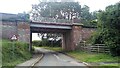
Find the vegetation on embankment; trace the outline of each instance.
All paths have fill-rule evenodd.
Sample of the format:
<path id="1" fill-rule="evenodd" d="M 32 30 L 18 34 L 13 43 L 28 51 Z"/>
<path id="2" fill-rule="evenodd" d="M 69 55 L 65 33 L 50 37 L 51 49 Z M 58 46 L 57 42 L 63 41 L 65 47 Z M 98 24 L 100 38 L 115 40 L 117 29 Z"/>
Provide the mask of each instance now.
<path id="1" fill-rule="evenodd" d="M 11 68 L 17 65 L 18 64 L 23 62 L 31 58 L 32 55 L 31 54 L 28 50 L 28 44 L 27 43 L 19 42 L 14 42 L 14 43 L 10 41 L 6 40 L 2 40 L 2 64 L 3 68 L 10 68 L 11 66 Z"/>

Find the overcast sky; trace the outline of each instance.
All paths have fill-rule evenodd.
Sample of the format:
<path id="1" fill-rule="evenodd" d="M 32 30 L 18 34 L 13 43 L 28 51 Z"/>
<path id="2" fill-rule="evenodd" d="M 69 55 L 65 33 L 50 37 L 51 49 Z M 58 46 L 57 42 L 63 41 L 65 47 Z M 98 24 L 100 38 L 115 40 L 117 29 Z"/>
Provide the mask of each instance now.
<path id="1" fill-rule="evenodd" d="M 21 13 L 25 11 L 26 12 L 30 11 L 32 7 L 30 6 L 33 4 L 38 4 L 39 2 L 39 0 L 0 0 L 0 12 L 9 13 L 15 13 L 13 14 Z M 120 1 L 120 0 L 78 0 L 76 1 L 80 2 L 81 5 L 88 5 L 90 7 L 90 11 L 93 11 L 101 9 L 104 10 L 106 6 L 113 4 L 114 4 Z"/>
<path id="2" fill-rule="evenodd" d="M 31 10 L 32 6 L 32 4 L 38 4 L 39 2 L 39 0 L 0 0 L 0 12 L 7 13 L 11 13 L 15 14 L 25 12 L 23 11 L 28 12 Z M 86 5 L 90 7 L 90 11 L 100 10 L 98 9 L 104 10 L 106 6 L 117 3 L 118 2 L 120 1 L 118 0 L 75 0 L 81 3 L 79 4 L 83 6 L 84 5 Z M 32 36 L 32 40 L 40 40 L 40 37 L 39 39 L 36 33 L 33 33 Z"/>

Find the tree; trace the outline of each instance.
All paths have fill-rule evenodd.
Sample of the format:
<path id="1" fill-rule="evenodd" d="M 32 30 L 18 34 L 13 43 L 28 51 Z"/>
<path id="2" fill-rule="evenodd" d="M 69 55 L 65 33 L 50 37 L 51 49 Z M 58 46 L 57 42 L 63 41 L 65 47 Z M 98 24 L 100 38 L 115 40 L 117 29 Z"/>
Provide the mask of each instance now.
<path id="1" fill-rule="evenodd" d="M 32 8 L 31 15 L 33 19 L 33 20 L 37 20 L 37 18 L 42 17 L 52 18 L 59 19 L 63 19 L 72 20 L 72 18 L 79 18 L 80 16 L 81 11 L 81 7 L 78 2 L 41 2 L 37 5 L 33 5 Z"/>
<path id="2" fill-rule="evenodd" d="M 39 43 L 43 45 L 42 46 L 44 45 L 45 46 L 60 46 L 61 44 L 60 45 L 61 41 L 61 34 L 57 33 L 56 34 L 54 33 L 55 34 L 51 33 L 38 33 L 38 36 L 42 41 Z"/>
<path id="3" fill-rule="evenodd" d="M 86 5 L 84 5 L 81 9 L 81 21 L 84 25 L 91 26 L 96 26 L 96 25 L 97 21 L 96 23 L 97 15 L 97 11 L 91 12 L 89 11 L 89 7 Z"/>
<path id="4" fill-rule="evenodd" d="M 81 17 L 83 22 L 87 22 L 89 19 L 90 21 L 91 15 L 89 11 L 89 7 L 86 5 L 84 5 L 81 10 Z"/>
<path id="5" fill-rule="evenodd" d="M 21 13 L 19 13 L 17 14 L 18 18 L 18 19 L 28 21 L 30 17 L 29 14 L 28 14 L 25 12 Z"/>
<path id="6" fill-rule="evenodd" d="M 107 45 L 108 46 L 109 46 L 111 54 L 114 56 L 120 56 L 120 51 L 119 53 L 120 49 L 120 41 L 119 43 L 120 39 L 120 3 L 116 3 L 118 4 L 107 6 L 105 11 L 101 11 L 99 14 L 98 19 L 98 31 L 99 29 L 97 37 L 95 37 L 96 40 L 94 41 L 97 41 L 99 43 L 103 43 Z"/>

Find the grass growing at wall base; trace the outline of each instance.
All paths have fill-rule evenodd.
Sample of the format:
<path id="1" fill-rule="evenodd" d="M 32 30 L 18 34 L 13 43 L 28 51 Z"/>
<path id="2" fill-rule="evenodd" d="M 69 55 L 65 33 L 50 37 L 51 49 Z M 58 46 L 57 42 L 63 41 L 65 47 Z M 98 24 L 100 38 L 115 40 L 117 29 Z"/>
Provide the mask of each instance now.
<path id="1" fill-rule="evenodd" d="M 32 55 L 31 54 L 28 50 L 28 44 L 27 43 L 19 42 L 14 42 L 14 43 L 10 41 L 6 40 L 2 40 L 2 65 L 3 67 L 1 68 L 10 68 L 11 67 L 12 68 L 18 64 L 24 62 L 26 60 L 30 59 Z"/>

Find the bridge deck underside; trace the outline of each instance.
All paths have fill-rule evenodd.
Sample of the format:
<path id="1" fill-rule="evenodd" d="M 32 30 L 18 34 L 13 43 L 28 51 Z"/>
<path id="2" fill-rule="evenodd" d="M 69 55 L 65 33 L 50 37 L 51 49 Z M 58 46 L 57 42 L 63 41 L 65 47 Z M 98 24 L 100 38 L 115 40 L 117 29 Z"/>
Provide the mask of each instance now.
<path id="1" fill-rule="evenodd" d="M 69 32 L 71 30 L 65 29 L 59 29 L 49 28 L 45 28 L 35 27 L 31 27 L 31 32 L 34 33 L 42 33 L 40 32 L 49 33 L 62 33 Z"/>

